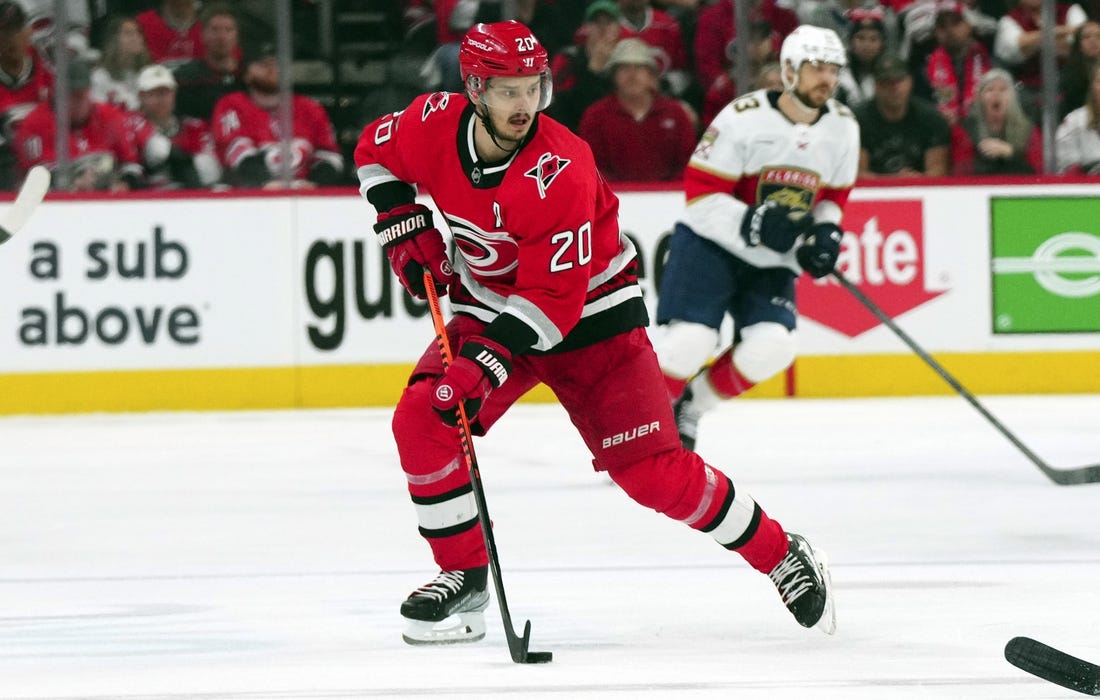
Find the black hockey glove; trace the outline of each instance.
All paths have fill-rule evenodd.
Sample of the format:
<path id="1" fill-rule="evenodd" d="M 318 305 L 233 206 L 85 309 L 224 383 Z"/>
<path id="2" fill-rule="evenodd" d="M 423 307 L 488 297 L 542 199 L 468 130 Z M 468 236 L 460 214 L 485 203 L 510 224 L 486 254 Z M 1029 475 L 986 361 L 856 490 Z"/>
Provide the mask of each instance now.
<path id="1" fill-rule="evenodd" d="M 753 247 L 761 245 L 781 253 L 786 253 L 791 249 L 799 236 L 807 231 L 813 221 L 808 213 L 768 200 L 761 204 L 750 206 L 742 217 L 740 233 L 748 246 Z"/>
<path id="2" fill-rule="evenodd" d="M 419 204 L 405 204 L 378 214 L 378 222 L 374 225 L 374 229 L 401 284 L 414 296 L 421 299 L 427 298 L 423 280 L 423 271 L 430 270 L 439 294 L 446 294 L 446 286 L 454 281 L 455 277 L 441 234 L 434 226 L 433 213 L 426 207 Z"/>
<path id="3" fill-rule="evenodd" d="M 499 388 L 507 379 L 512 370 L 511 353 L 503 346 L 482 336 L 475 336 L 466 340 L 453 363 L 435 385 L 431 398 L 431 405 L 446 425 L 458 426 L 458 404 L 462 401 L 468 419 L 472 421 L 493 389 Z"/>
<path id="4" fill-rule="evenodd" d="M 835 224 L 826 222 L 813 225 L 808 236 L 805 241 L 796 251 L 796 257 L 801 267 L 815 279 L 827 276 L 833 270 L 839 256 L 841 242 L 843 234 L 841 229 Z"/>

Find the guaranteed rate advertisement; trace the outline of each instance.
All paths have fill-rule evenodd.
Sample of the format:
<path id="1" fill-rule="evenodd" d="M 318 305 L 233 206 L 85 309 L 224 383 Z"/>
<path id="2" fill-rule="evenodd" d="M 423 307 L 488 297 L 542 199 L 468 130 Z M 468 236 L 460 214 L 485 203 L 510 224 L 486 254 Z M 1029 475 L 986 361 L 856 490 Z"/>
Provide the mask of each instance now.
<path id="1" fill-rule="evenodd" d="M 400 392 L 409 369 L 435 337 L 426 305 L 401 289 L 374 237 L 374 211 L 355 191 L 344 194 L 250 197 L 229 195 L 103 200 L 47 199 L 24 229 L 0 249 L 0 411 L 19 411 L 26 402 L 4 401 L 5 393 L 44 397 L 34 410 L 93 410 L 105 400 L 53 401 L 79 379 L 97 383 L 71 391 L 120 393 L 116 372 L 127 372 L 128 393 L 110 409 L 250 407 L 385 404 Z M 887 188 L 856 190 L 846 212 L 839 269 L 931 353 L 973 354 L 992 378 L 1009 375 L 988 362 L 1017 353 L 1076 353 L 1083 364 L 1100 351 L 1094 244 L 1100 209 L 1087 194 L 1088 187 L 1046 186 Z M 801 277 L 798 284 L 800 365 L 836 374 L 842 367 L 804 361 L 910 357 L 909 348 L 834 281 Z M 655 310 L 669 234 L 684 206 L 680 191 L 621 192 L 620 226 L 639 251 L 642 289 L 651 312 Z M 191 404 L 139 400 L 145 394 L 201 393 Z M 875 371 L 897 371 L 888 362 Z"/>

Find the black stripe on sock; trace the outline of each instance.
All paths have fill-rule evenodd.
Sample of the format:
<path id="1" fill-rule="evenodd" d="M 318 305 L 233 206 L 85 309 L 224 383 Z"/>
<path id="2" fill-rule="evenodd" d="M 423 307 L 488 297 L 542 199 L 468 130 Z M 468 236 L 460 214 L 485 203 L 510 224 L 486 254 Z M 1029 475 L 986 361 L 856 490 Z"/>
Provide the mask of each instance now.
<path id="1" fill-rule="evenodd" d="M 728 477 L 726 477 L 727 485 L 727 493 L 724 501 L 720 509 L 713 519 L 705 527 L 701 528 L 701 532 L 709 533 L 716 529 L 725 518 L 735 498 L 735 490 L 734 486 Z"/>
<path id="2" fill-rule="evenodd" d="M 759 527 L 762 514 L 762 510 L 759 505 L 754 502 L 754 509 L 750 522 L 742 536 L 733 542 L 728 544 L 723 545 L 726 549 L 735 550 L 743 546 L 749 542 L 756 533 Z"/>
<path id="3" fill-rule="evenodd" d="M 433 505 L 445 502 L 468 493 L 472 492 L 472 484 L 468 483 L 453 490 L 433 496 L 423 496 L 409 495 L 414 504 L 421 505 Z"/>
<path id="4" fill-rule="evenodd" d="M 428 529 L 421 526 L 418 528 L 421 535 L 426 538 L 433 539 L 439 539 L 457 535 L 470 530 L 479 523 L 476 516 L 469 520 L 449 527 L 436 529 Z"/>

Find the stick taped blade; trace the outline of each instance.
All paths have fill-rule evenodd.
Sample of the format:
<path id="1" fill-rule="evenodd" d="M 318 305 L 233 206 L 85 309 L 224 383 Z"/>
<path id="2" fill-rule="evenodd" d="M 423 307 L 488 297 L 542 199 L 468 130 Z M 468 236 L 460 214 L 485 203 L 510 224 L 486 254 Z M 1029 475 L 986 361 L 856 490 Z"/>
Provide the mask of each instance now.
<path id="1" fill-rule="evenodd" d="M 1100 666 L 1080 659 L 1028 637 L 1015 637 L 1005 645 L 1005 657 L 1011 664 L 1027 672 L 1063 687 L 1091 696 L 1100 696 Z"/>
<path id="2" fill-rule="evenodd" d="M 34 166 L 29 172 L 15 200 L 0 223 L 0 229 L 9 236 L 19 231 L 49 190 L 51 180 L 50 171 L 42 166 Z"/>

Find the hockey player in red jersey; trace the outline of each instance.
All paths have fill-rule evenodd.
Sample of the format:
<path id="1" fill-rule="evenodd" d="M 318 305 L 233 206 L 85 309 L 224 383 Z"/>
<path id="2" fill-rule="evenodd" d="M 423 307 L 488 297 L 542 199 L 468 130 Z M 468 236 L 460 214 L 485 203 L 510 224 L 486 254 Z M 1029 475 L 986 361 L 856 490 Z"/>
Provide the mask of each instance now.
<path id="1" fill-rule="evenodd" d="M 803 270 L 817 279 L 829 275 L 838 259 L 842 237 L 839 222 L 858 170 L 860 148 L 858 124 L 850 111 L 832 98 L 838 84 L 839 69 L 846 64 L 845 48 L 834 31 L 804 24 L 785 38 L 781 51 L 782 92 L 759 90 L 736 98 L 716 116 L 703 135 L 685 171 L 686 208 L 672 235 L 659 296 L 656 321 L 667 329 L 655 342 L 683 444 L 694 450 L 699 420 L 705 411 L 787 368 L 794 361 L 796 316 L 794 281 Z M 734 343 L 708 362 L 718 348 L 720 326 L 727 313 L 734 320 Z"/>
<path id="2" fill-rule="evenodd" d="M 541 381 L 554 391 L 593 455 L 594 469 L 606 472 L 632 499 L 710 536 L 772 579 L 798 623 L 830 633 L 836 628 L 828 570 L 822 554 L 800 536 L 787 533 L 723 473 L 680 445 L 659 366 L 646 332 L 647 316 L 637 281 L 636 251 L 617 226 L 618 200 L 598 172 L 589 147 L 561 124 L 539 114 L 551 100 L 552 84 L 546 52 L 526 26 L 510 21 L 476 25 L 464 36 L 459 57 L 466 97 L 450 93 L 423 94 L 401 112 L 382 117 L 366 127 L 354 153 L 362 193 L 378 212 L 375 230 L 399 280 L 413 295 L 424 296 L 422 271 L 430 271 L 441 290 L 449 292 L 454 315 L 446 330 L 457 357 L 445 372 L 434 343 L 420 358 L 396 407 L 392 428 L 421 530 L 441 571 L 435 579 L 415 590 L 400 606 L 409 626 L 403 638 L 412 644 L 475 641 L 486 633 L 482 613 L 488 603 L 486 552 L 468 472 L 464 467 L 455 413 L 461 400 L 477 434 L 484 434 L 518 398 Z M 457 243 L 453 268 L 431 210 L 415 201 L 416 184 L 430 194 Z"/>

